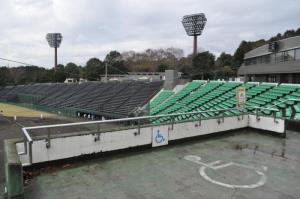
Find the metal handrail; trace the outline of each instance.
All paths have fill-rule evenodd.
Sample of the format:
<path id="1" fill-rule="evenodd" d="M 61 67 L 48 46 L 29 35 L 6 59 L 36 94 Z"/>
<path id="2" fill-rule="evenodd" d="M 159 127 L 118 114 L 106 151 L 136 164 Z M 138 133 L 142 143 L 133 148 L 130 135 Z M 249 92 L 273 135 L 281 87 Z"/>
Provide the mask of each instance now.
<path id="1" fill-rule="evenodd" d="M 29 163 L 32 164 L 32 146 L 33 140 L 31 136 L 30 135 L 28 130 L 40 129 L 51 128 L 60 127 L 75 126 L 82 125 L 95 124 L 110 123 L 119 122 L 134 121 L 138 121 L 138 122 L 143 119 L 163 118 L 166 117 L 174 117 L 184 115 L 189 115 L 205 113 L 212 112 L 223 112 L 233 110 L 238 110 L 240 109 L 234 108 L 230 108 L 226 109 L 222 109 L 210 110 L 193 112 L 177 113 L 161 115 L 149 116 L 134 117 L 128 118 L 115 119 L 107 120 L 94 121 L 80 122 L 61 124 L 47 125 L 28 127 L 24 127 L 23 126 L 22 131 L 24 135 L 24 152 L 17 153 L 20 155 L 27 155 L 29 150 Z M 137 127 L 140 128 L 140 124 Z M 50 139 L 49 135 L 47 139 Z M 242 111 L 243 112 L 244 110 L 239 110 Z M 172 123 L 174 122 L 172 119 Z M 26 145 L 28 144 L 29 146 Z"/>
<path id="2" fill-rule="evenodd" d="M 127 118 L 115 119 L 107 120 L 91 121 L 83 122 L 67 123 L 63 124 L 45 125 L 29 127 L 24 127 L 23 126 L 22 131 L 24 135 L 24 152 L 20 152 L 19 155 L 27 155 L 29 152 L 29 164 L 32 164 L 32 146 L 33 140 L 31 136 L 30 135 L 29 130 L 42 129 L 49 128 L 62 127 L 73 126 L 84 125 L 95 124 L 112 123 L 119 122 L 134 121 L 138 121 L 138 131 L 140 131 L 140 120 L 158 118 L 171 117 L 172 127 L 174 121 L 174 117 L 184 115 L 192 115 L 211 112 L 218 112 L 223 113 L 220 117 L 220 118 L 224 118 L 224 112 L 232 110 L 237 110 L 241 112 L 241 114 L 243 114 L 248 113 L 245 108 L 239 109 L 241 108 L 228 108 L 226 109 L 220 109 L 201 111 L 196 111 L 181 113 L 165 114 L 161 115 L 149 116 L 144 116 Z M 256 109 L 257 110 L 261 109 L 275 111 L 280 111 L 277 109 L 273 109 L 269 107 L 266 108 L 262 107 L 251 107 Z M 50 139 L 50 137 L 48 134 L 48 139 Z M 201 121 L 201 116 L 200 119 Z"/>
<path id="3" fill-rule="evenodd" d="M 296 99 L 290 98 L 292 99 L 287 99 L 280 102 L 271 106 L 271 107 L 276 106 L 280 104 L 284 103 L 288 101 L 293 101 L 300 102 L 300 99 Z"/>
<path id="4" fill-rule="evenodd" d="M 213 112 L 221 112 L 233 110 L 238 110 L 242 112 L 244 112 L 244 110 L 236 108 L 229 108 L 227 109 L 220 109 L 201 111 L 196 111 L 180 113 L 165 114 L 161 115 L 145 116 L 126 118 L 117 119 L 105 120 L 94 121 L 82 122 L 78 122 L 61 124 L 47 125 L 36 126 L 30 127 L 23 127 L 22 130 L 28 141 L 32 141 L 32 139 L 26 130 L 30 130 L 48 128 L 62 127 L 71 126 L 84 125 L 93 124 L 110 123 L 119 122 L 132 121 L 136 120 L 149 119 L 155 118 L 168 117 L 184 115 L 188 115 L 204 113 Z M 300 103 L 300 99 L 286 99 L 288 100 L 281 101 L 281 102 L 268 107 L 258 107 L 248 106 L 244 108 L 251 108 L 263 110 L 277 111 L 281 111 L 278 109 L 271 108 L 283 103 L 284 103 L 288 101 L 299 101 Z"/>
<path id="5" fill-rule="evenodd" d="M 147 116 L 133 117 L 129 118 L 125 118 L 106 120 L 93 121 L 83 122 L 67 123 L 63 124 L 45 125 L 29 127 L 25 127 L 22 129 L 29 130 L 39 129 L 48 128 L 63 127 L 70 126 L 94 124 L 108 123 L 121 122 L 139 120 L 146 119 L 159 118 L 164 117 L 168 117 L 184 115 L 198 114 L 202 113 L 213 112 L 219 112 L 233 110 L 241 110 L 237 108 L 229 108 L 227 109 L 220 109 L 212 110 L 200 111 L 194 112 L 196 111 L 191 112 L 179 113 L 167 114 L 161 115 Z"/>
<path id="6" fill-rule="evenodd" d="M 278 105 L 283 104 L 289 101 L 293 101 L 300 102 L 300 99 L 295 99 L 292 98 L 288 99 L 281 101 L 278 103 L 274 104 L 271 106 L 265 108 L 263 107 L 252 107 L 254 108 L 263 109 L 270 110 L 273 108 L 271 107 L 276 107 Z M 272 110 L 281 111 L 278 109 L 274 109 Z"/>
<path id="7" fill-rule="evenodd" d="M 246 108 L 252 108 L 260 110 L 258 109 L 263 110 L 277 111 L 281 111 L 279 109 L 275 109 L 270 107 L 256 107 L 250 106 L 246 106 Z"/>

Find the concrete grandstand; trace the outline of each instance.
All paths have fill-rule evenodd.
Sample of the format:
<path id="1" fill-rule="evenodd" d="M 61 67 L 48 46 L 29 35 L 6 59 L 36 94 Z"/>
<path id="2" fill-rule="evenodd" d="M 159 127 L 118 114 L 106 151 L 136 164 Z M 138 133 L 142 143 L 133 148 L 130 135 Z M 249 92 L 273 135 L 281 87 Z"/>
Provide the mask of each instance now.
<path id="1" fill-rule="evenodd" d="M 73 165 L 81 165 L 71 167 L 79 178 L 84 178 L 82 173 L 75 169 L 89 170 L 93 168 L 93 176 L 89 181 L 104 183 L 101 172 L 93 165 L 85 164 L 86 158 L 93 160 L 108 172 L 118 172 L 117 168 L 110 166 L 111 170 L 105 167 L 98 158 L 108 154 L 124 154 L 119 150 L 126 151 L 125 156 L 128 151 L 165 146 L 185 140 L 196 140 L 200 137 L 218 135 L 229 135 L 224 139 L 234 143 L 234 146 L 223 146 L 220 140 L 215 142 L 237 157 L 233 160 L 223 155 L 228 163 L 222 163 L 221 158 L 214 155 L 213 151 L 208 152 L 213 158 L 199 150 L 195 150 L 192 146 L 199 148 L 199 144 L 185 144 L 183 148 L 178 148 L 161 149 L 167 153 L 164 157 L 167 161 L 175 162 L 180 166 L 174 170 L 184 167 L 190 167 L 188 161 L 197 165 L 202 165 L 200 175 L 205 181 L 199 183 L 210 188 L 210 184 L 228 189 L 238 190 L 239 194 L 255 197 L 244 189 L 259 189 L 262 193 L 269 192 L 265 185 L 271 185 L 267 178 L 275 179 L 281 172 L 269 176 L 267 169 L 275 169 L 271 159 L 261 164 L 258 159 L 249 164 L 241 153 L 245 150 L 253 150 L 256 155 L 259 146 L 273 138 L 275 142 L 294 136 L 297 140 L 297 135 L 287 129 L 294 124 L 285 121 L 296 121 L 300 119 L 300 85 L 271 83 L 195 80 L 183 85 L 177 85 L 172 89 L 166 89 L 162 81 L 152 82 L 128 81 L 102 83 L 98 82 L 24 85 L 4 87 L 0 89 L 1 102 L 25 106 L 69 116 L 81 119 L 74 123 L 57 124 L 56 122 L 27 127 L 22 125 L 22 138 L 8 140 L 4 141 L 4 162 L 6 195 L 10 198 L 16 197 L 37 198 L 56 198 L 58 193 L 43 191 L 46 182 L 63 180 L 56 177 L 57 173 L 64 176 L 65 169 Z M 151 176 L 157 176 L 146 180 L 132 181 L 132 186 L 126 187 L 135 195 L 149 194 L 149 198 L 170 196 L 165 192 L 157 193 L 151 193 L 146 189 L 139 191 L 133 187 L 147 186 L 148 183 L 158 183 L 157 174 L 153 170 Z M 292 160 L 290 152 L 286 152 L 286 146 L 276 152 L 268 152 L 274 150 L 271 145 L 266 151 L 274 156 L 284 159 L 288 156 L 288 164 L 298 165 L 297 160 Z M 148 162 L 134 153 L 132 161 L 126 158 L 124 164 L 124 172 L 133 172 L 128 165 L 132 164 L 139 165 Z M 243 108 L 237 108 L 237 89 L 242 87 L 246 89 L 246 101 Z M 264 135 L 259 135 L 262 142 L 254 144 L 246 140 L 259 132 L 269 132 L 280 137 L 269 138 Z M 125 186 L 121 181 L 131 178 L 122 173 L 117 176 L 121 182 L 108 180 L 110 189 L 116 184 L 120 186 Z M 224 175 L 228 178 L 232 178 L 239 169 L 242 176 L 247 172 L 247 177 L 236 176 L 234 181 L 221 180 L 220 176 Z M 71 183 L 67 185 L 60 181 L 63 186 L 61 190 L 65 193 L 69 189 L 82 190 Z M 178 177 L 185 185 L 184 179 L 186 175 L 193 175 L 193 169 L 188 169 L 183 175 Z M 65 198 L 80 197 L 85 198 L 76 191 L 72 194 L 63 194 Z M 115 189 L 116 197 L 127 198 L 120 189 Z M 93 198 L 97 187 L 91 186 L 91 192 L 86 194 Z M 177 198 L 189 193 L 185 189 L 182 194 L 178 193 L 171 196 Z M 286 176 L 285 181 L 297 182 L 296 178 Z M 236 137 L 231 136 L 236 131 L 238 138 L 243 144 L 233 141 Z M 177 180 L 170 177 L 174 175 L 170 173 L 168 182 L 172 184 Z M 145 152 L 143 157 L 152 159 L 151 153 Z M 110 192 L 100 192 L 106 197 L 111 197 Z M 242 152 L 232 151 L 227 147 L 237 148 Z M 205 168 L 212 169 L 215 173 L 206 173 Z M 50 180 L 46 175 L 49 171 L 53 174 Z M 216 170 L 226 168 L 225 174 Z M 176 157 L 179 161 L 170 159 L 169 155 Z M 273 194 L 265 194 L 266 198 L 272 198 Z M 172 87 L 173 82 L 167 82 L 167 87 Z M 197 191 L 197 196 L 202 195 L 204 191 Z M 178 192 L 167 186 L 166 190 Z M 284 188 L 282 192 L 287 195 L 288 190 Z M 95 120 L 86 122 L 86 118 Z M 151 160 L 148 164 L 157 164 Z M 76 183 L 76 179 L 67 179 Z M 204 163 L 213 160 L 218 160 L 210 163 Z M 293 191 L 292 196 L 299 194 Z M 181 158 L 187 162 L 181 163 Z M 259 154 L 255 158 L 262 158 Z M 203 154 L 206 160 L 202 161 Z M 204 192 L 212 198 L 211 194 Z"/>
<path id="2" fill-rule="evenodd" d="M 126 117 L 137 111 L 139 107 L 143 107 L 160 89 L 162 86 L 162 81 L 152 82 L 110 82 L 106 83 L 92 82 L 83 83 L 79 84 L 75 83 L 69 84 L 64 83 L 46 84 L 21 85 L 17 86 L 9 86 L 0 88 L 0 100 L 12 103 L 20 103 L 33 104 L 37 109 L 47 110 L 51 112 L 60 112 L 72 116 L 84 116 L 92 118 L 117 118 Z"/>
<path id="3" fill-rule="evenodd" d="M 254 111 L 256 107 L 271 107 L 279 109 L 281 111 L 275 112 L 277 118 L 283 116 L 290 119 L 300 119 L 300 105 L 299 101 L 300 93 L 300 85 L 296 84 L 261 83 L 255 82 L 237 82 L 209 81 L 195 80 L 186 85 L 183 89 L 176 93 L 166 90 L 161 91 L 159 95 L 150 103 L 151 109 L 151 115 L 181 113 L 195 111 L 218 110 L 232 108 L 236 107 L 236 88 L 241 86 L 246 88 L 247 95 L 246 108 L 249 111 Z M 214 117 L 221 113 L 217 112 L 209 112 L 207 113 L 202 113 L 201 117 L 206 118 Z M 235 115 L 240 114 L 238 110 L 232 110 L 228 111 L 224 111 L 224 115 Z M 196 116 L 193 118 L 184 116 L 174 118 L 175 120 L 196 119 L 200 116 Z M 262 113 L 266 115 L 271 115 L 273 112 L 269 110 L 263 110 Z"/>

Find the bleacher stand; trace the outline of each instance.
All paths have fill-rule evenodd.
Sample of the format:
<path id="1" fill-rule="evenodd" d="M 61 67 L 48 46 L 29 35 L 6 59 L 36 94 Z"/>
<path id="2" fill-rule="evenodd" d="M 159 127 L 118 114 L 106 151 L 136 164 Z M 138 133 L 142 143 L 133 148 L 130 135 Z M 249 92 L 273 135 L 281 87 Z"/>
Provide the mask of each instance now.
<path id="1" fill-rule="evenodd" d="M 249 111 L 255 111 L 257 107 L 271 107 L 281 110 L 275 114 L 279 117 L 283 116 L 289 119 L 295 119 L 300 120 L 300 84 L 280 84 L 276 83 L 240 82 L 210 81 L 194 80 L 186 85 L 176 93 L 171 90 L 162 89 L 162 82 L 140 82 L 136 81 L 124 82 L 109 82 L 105 83 L 95 82 L 88 82 L 80 84 L 75 83 L 69 84 L 62 83 L 25 85 L 0 87 L 0 100 L 9 102 L 20 103 L 27 103 L 50 108 L 75 110 L 76 113 L 89 114 L 109 117 L 114 118 L 128 117 L 143 107 L 148 109 L 149 115 L 157 115 L 198 111 L 217 110 L 228 109 L 236 107 L 236 88 L 242 86 L 246 88 L 246 109 Z M 172 119 L 176 121 L 192 120 L 202 118 L 209 118 L 217 116 L 220 112 L 204 112 L 196 116 L 183 115 Z M 240 110 L 228 110 L 221 113 L 229 116 L 240 114 Z M 158 120 L 153 119 L 153 122 L 159 123 L 171 120 L 166 117 Z M 271 115 L 275 113 L 268 110 L 263 110 L 262 114 L 267 115 Z M 286 101 L 289 99 L 297 99 L 294 101 Z"/>
<path id="2" fill-rule="evenodd" d="M 106 83 L 94 82 L 88 82 L 79 84 L 77 83 L 68 84 L 64 83 L 42 84 L 23 85 L 2 87 L 0 90 L 0 100 L 3 101 L 17 103 L 23 103 L 32 104 L 41 107 L 46 107 L 56 109 L 66 109 L 75 110 L 77 116 L 79 111 L 85 114 L 102 116 L 116 118 L 126 117 L 128 116 L 137 109 L 146 105 L 151 98 L 157 93 L 159 92 L 162 87 L 162 81 L 152 82 L 143 82 L 131 81 L 129 82 L 110 82 Z"/>
<path id="3" fill-rule="evenodd" d="M 236 107 L 236 88 L 242 86 L 246 88 L 246 95 L 247 99 L 246 104 L 246 110 L 253 111 L 258 107 L 272 107 L 283 111 L 276 112 L 276 116 L 280 117 L 284 111 L 285 113 L 285 117 L 289 119 L 300 119 L 300 102 L 294 101 L 290 101 L 282 102 L 288 99 L 300 99 L 300 85 L 294 84 L 261 83 L 253 82 L 244 83 L 240 82 L 235 82 L 213 81 L 208 82 L 204 81 L 194 80 L 186 85 L 182 90 L 175 94 L 171 94 L 167 97 L 164 97 L 166 91 L 161 91 L 152 101 L 150 104 L 150 115 L 159 115 L 175 113 L 181 113 L 197 111 L 219 110 L 232 108 Z M 202 118 L 211 118 L 221 113 L 219 112 L 205 112 L 198 116 L 193 115 L 192 119 L 189 115 L 178 116 L 173 120 L 178 121 L 190 120 Z M 229 116 L 240 114 L 240 110 L 229 110 L 222 113 Z M 162 123 L 170 120 L 171 119 L 168 117 L 157 119 L 153 119 L 153 123 Z M 263 111 L 262 114 L 269 115 L 273 113 L 269 110 L 267 111 Z"/>

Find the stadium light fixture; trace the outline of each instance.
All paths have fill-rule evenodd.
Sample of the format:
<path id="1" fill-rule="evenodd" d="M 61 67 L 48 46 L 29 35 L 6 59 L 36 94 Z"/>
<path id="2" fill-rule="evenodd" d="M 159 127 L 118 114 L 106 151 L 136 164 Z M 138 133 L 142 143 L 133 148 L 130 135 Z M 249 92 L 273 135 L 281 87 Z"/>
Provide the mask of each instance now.
<path id="1" fill-rule="evenodd" d="M 204 13 L 199 13 L 197 14 L 187 15 L 183 16 L 182 21 L 182 23 L 188 36 L 192 36 L 194 37 L 194 41 L 193 54 L 196 55 L 197 51 L 197 36 L 201 35 L 207 21 L 207 20 Z"/>
<path id="2" fill-rule="evenodd" d="M 54 68 L 57 69 L 57 47 L 58 49 L 60 45 L 63 37 L 62 37 L 61 33 L 48 33 L 46 36 L 46 40 L 47 40 L 50 47 L 54 48 L 54 54 L 55 52 L 54 59 Z"/>

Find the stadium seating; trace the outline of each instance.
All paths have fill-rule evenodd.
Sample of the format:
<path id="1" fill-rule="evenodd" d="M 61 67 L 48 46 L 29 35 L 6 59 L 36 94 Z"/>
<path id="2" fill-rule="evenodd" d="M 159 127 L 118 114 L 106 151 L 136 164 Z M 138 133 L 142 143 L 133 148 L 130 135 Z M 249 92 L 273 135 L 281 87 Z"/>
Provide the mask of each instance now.
<path id="1" fill-rule="evenodd" d="M 125 99 L 124 103 L 126 103 L 126 106 L 122 106 L 120 105 L 116 107 L 115 106 L 114 112 L 121 114 L 123 114 L 129 112 L 131 111 L 129 110 L 134 110 L 138 108 L 142 108 L 142 106 L 146 103 L 150 101 L 150 99 L 158 92 L 154 92 L 159 85 L 158 86 L 158 82 L 157 82 L 152 85 L 150 85 L 140 85 L 138 90 L 134 91 L 135 90 L 132 90 L 133 94 L 129 95 L 127 94 L 128 97 L 126 98 Z"/>
<path id="2" fill-rule="evenodd" d="M 164 101 L 174 94 L 174 92 L 172 91 L 166 90 L 162 90 L 157 97 L 155 97 L 153 101 L 150 102 L 150 107 L 153 108 L 164 102 Z"/>
<path id="3" fill-rule="evenodd" d="M 182 121 L 202 118 L 202 119 L 215 117 L 221 114 L 229 116 L 240 114 L 240 110 L 234 109 L 236 106 L 236 88 L 242 86 L 246 88 L 246 110 L 255 112 L 258 107 L 267 107 L 281 110 L 276 112 L 269 110 L 261 110 L 259 114 L 270 115 L 275 113 L 277 117 L 285 116 L 287 118 L 300 120 L 300 85 L 296 84 L 288 84 L 266 83 L 250 82 L 244 83 L 240 82 L 208 81 L 195 80 L 188 83 L 180 90 L 176 92 L 169 90 L 160 90 L 163 82 L 152 82 L 148 83 L 135 81 L 123 82 L 110 82 L 106 83 L 94 82 L 90 82 L 79 84 L 69 84 L 61 83 L 9 86 L 0 88 L 0 100 L 5 101 L 19 103 L 30 103 L 40 106 L 58 109 L 68 109 L 78 111 L 89 114 L 110 115 L 113 117 L 127 117 L 132 113 L 144 107 L 150 115 L 165 115 L 175 113 L 197 112 L 201 111 L 201 114 L 195 115 L 183 115 L 172 118 L 176 121 Z M 158 120 L 153 118 L 153 122 L 162 122 L 169 121 L 171 117 L 166 117 Z M 297 99 L 293 101 L 286 101 L 289 99 Z"/>
<path id="4" fill-rule="evenodd" d="M 286 114 L 285 117 L 292 119 L 300 119 L 300 102 L 290 101 L 283 103 L 282 102 L 288 99 L 300 99 L 300 85 L 292 84 L 288 84 L 264 83 L 250 82 L 246 83 L 214 81 L 207 82 L 201 81 L 194 81 L 187 84 L 182 90 L 177 93 L 172 95 L 160 103 L 152 103 L 150 114 L 153 115 L 161 115 L 175 113 L 182 113 L 200 111 L 204 113 L 197 115 L 183 115 L 172 118 L 176 121 L 180 121 L 203 118 L 204 119 L 218 116 L 220 114 L 229 115 L 227 116 L 240 114 L 240 110 L 217 111 L 224 109 L 232 109 L 236 107 L 236 88 L 242 86 L 246 88 L 247 101 L 246 102 L 246 109 L 249 111 L 255 111 L 256 108 L 261 107 L 267 107 L 285 110 Z M 169 121 L 171 117 L 166 117 L 158 120 L 156 119 L 151 119 L 155 123 L 159 123 Z M 261 114 L 271 115 L 273 111 L 265 110 Z M 160 101 L 161 96 L 159 94 L 152 102 Z M 278 117 L 282 116 L 282 111 L 275 113 Z M 203 112 L 203 111 L 210 111 L 212 112 Z M 210 110 L 218 110 L 215 112 Z"/>
<path id="5" fill-rule="evenodd" d="M 69 84 L 62 83 L 46 84 L 37 84 L 1 87 L 0 92 L 0 100 L 9 102 L 20 103 L 28 103 L 37 105 L 40 107 L 47 107 L 55 109 L 68 109 L 91 114 L 119 117 L 126 117 L 138 108 L 143 106 L 161 89 L 162 83 L 161 81 L 155 82 L 136 82 L 131 81 L 127 82 L 110 82 L 106 83 L 94 82 L 90 82 L 79 84 L 75 83 Z"/>

